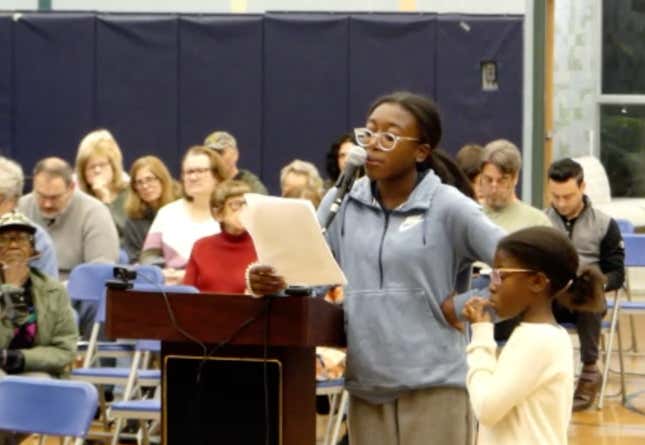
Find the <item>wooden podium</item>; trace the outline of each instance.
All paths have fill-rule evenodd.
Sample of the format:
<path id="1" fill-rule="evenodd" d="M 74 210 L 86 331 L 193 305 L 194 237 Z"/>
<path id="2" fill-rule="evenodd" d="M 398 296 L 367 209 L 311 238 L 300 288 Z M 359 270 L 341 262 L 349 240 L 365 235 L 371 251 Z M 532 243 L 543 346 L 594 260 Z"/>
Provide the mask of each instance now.
<path id="1" fill-rule="evenodd" d="M 164 296 L 160 293 L 107 289 L 106 333 L 109 338 L 155 339 L 162 340 L 162 407 L 163 445 L 176 445 L 191 443 L 238 443 L 246 445 L 263 445 L 267 429 L 271 432 L 269 444 L 282 445 L 315 445 L 315 349 L 317 345 L 344 347 L 345 342 L 342 310 L 320 298 L 302 297 L 277 297 L 269 299 L 255 299 L 247 296 L 208 294 L 165 294 L 179 327 L 208 347 L 209 356 L 205 359 L 202 346 L 184 336 L 172 323 Z"/>

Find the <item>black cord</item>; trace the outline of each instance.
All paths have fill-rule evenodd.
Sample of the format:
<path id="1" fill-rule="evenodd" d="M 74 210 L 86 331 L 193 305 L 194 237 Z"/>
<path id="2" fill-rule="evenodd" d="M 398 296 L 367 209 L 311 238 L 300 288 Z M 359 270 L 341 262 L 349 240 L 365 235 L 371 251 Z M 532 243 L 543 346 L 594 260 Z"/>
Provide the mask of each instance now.
<path id="1" fill-rule="evenodd" d="M 177 321 L 169 299 L 167 294 L 161 285 L 141 271 L 137 269 L 137 274 L 143 278 L 158 289 L 162 296 L 164 300 L 169 318 L 173 327 L 181 334 L 187 339 L 193 342 L 199 346 L 202 350 L 204 355 L 206 355 L 208 351 L 207 346 L 200 340 L 191 334 L 180 326 Z"/>
<path id="2" fill-rule="evenodd" d="M 264 360 L 263 362 L 265 426 L 266 434 L 265 441 L 266 445 L 269 445 L 270 431 L 269 412 L 268 389 L 268 372 L 267 368 L 268 350 L 268 337 L 270 321 L 270 309 L 273 296 L 265 296 L 265 303 L 257 313 L 243 322 L 230 336 L 217 344 L 209 351 L 206 345 L 200 340 L 182 328 L 178 324 L 168 296 L 162 286 L 149 277 L 144 273 L 137 271 L 138 274 L 151 284 L 157 287 L 163 298 L 167 309 L 168 315 L 174 328 L 186 338 L 200 346 L 202 350 L 202 359 L 198 367 L 195 383 L 196 387 L 196 402 L 193 407 L 198 408 L 200 405 L 202 380 L 201 380 L 203 369 L 209 358 L 211 358 L 218 350 L 232 342 L 245 328 L 257 320 L 261 315 L 265 314 L 264 345 L 263 350 Z M 189 416 L 198 422 L 199 416 Z M 198 427 L 199 429 L 203 428 L 202 422 L 199 422 Z M 206 435 L 202 433 L 202 437 L 206 440 Z"/>

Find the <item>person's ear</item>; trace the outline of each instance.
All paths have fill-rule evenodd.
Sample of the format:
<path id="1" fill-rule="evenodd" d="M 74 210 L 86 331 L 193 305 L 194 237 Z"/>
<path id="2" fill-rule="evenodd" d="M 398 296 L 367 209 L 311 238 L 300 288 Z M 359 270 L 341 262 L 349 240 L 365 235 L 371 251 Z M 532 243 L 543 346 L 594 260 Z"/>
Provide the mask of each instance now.
<path id="1" fill-rule="evenodd" d="M 431 148 L 428 143 L 424 144 L 418 144 L 415 153 L 415 159 L 416 163 L 421 163 L 423 162 L 430 156 L 431 152 Z"/>
<path id="2" fill-rule="evenodd" d="M 519 180 L 519 171 L 515 173 L 514 173 L 512 177 L 512 180 L 513 188 L 516 188 Z"/>
<path id="3" fill-rule="evenodd" d="M 530 290 L 534 293 L 541 293 L 547 290 L 550 284 L 550 281 L 543 272 L 539 272 L 535 273 L 529 275 L 528 280 L 528 286 Z"/>
<path id="4" fill-rule="evenodd" d="M 586 189 L 586 182 L 584 181 L 582 181 L 580 185 L 580 190 L 582 194 L 584 194 Z"/>
<path id="5" fill-rule="evenodd" d="M 224 209 L 223 207 L 217 208 L 219 207 L 213 207 L 212 210 L 213 217 L 220 223 L 222 223 L 224 218 Z"/>

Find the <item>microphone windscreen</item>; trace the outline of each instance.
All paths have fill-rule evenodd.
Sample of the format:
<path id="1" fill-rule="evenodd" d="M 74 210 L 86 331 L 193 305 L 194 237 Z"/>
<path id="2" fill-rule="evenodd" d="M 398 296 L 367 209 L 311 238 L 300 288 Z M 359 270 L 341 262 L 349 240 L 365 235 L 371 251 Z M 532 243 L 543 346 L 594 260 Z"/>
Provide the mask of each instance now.
<path id="1" fill-rule="evenodd" d="M 366 161 L 367 157 L 367 153 L 365 149 L 356 145 L 352 145 L 350 149 L 347 154 L 346 165 L 351 165 L 357 167 L 364 165 Z"/>

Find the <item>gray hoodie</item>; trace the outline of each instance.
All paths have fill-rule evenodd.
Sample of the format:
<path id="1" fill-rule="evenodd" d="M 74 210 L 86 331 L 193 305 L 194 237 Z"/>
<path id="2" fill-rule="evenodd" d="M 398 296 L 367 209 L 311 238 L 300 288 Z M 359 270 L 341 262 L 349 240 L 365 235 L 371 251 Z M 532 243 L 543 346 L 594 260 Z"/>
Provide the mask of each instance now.
<path id="1" fill-rule="evenodd" d="M 477 259 L 491 264 L 497 242 L 505 233 L 491 222 L 476 203 L 451 186 L 444 185 L 431 170 L 417 185 L 406 202 L 391 211 L 385 211 L 374 197 L 369 179 L 365 177 L 357 181 L 343 203 L 336 218 L 327 231 L 328 242 L 348 281 L 345 291 L 345 326 L 348 343 L 346 385 L 352 395 L 373 403 L 384 403 L 395 399 L 404 391 L 435 386 L 450 386 L 465 387 L 466 364 L 465 357 L 466 337 L 446 323 L 439 305 L 454 289 L 463 289 L 465 284 L 456 277 L 469 278 L 463 272 Z M 331 189 L 319 207 L 319 220 L 324 220 L 336 191 Z"/>

